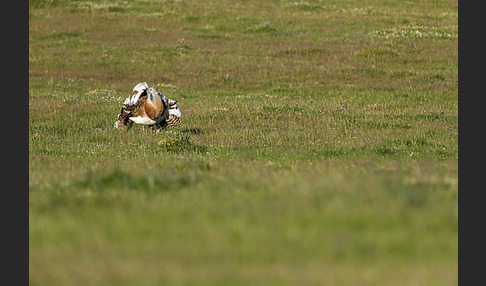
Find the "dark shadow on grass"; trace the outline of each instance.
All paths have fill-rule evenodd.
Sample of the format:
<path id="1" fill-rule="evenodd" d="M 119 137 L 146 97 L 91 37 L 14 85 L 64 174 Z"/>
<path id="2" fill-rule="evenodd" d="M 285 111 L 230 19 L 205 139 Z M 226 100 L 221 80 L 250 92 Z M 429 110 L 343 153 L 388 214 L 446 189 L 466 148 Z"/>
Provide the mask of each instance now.
<path id="1" fill-rule="evenodd" d="M 199 128 L 186 128 L 180 131 L 183 133 L 188 133 L 195 134 L 195 135 L 203 133 L 203 131 Z"/>

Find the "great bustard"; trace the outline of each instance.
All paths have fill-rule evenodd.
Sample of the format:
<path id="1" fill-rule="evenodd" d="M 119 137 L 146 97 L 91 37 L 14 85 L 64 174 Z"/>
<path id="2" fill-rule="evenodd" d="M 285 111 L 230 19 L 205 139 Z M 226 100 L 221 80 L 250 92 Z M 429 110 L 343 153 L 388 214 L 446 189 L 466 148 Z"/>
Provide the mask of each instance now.
<path id="1" fill-rule="evenodd" d="M 126 98 L 120 112 L 114 125 L 114 127 L 122 131 L 127 131 L 132 127 L 133 123 L 149 126 L 153 131 L 159 131 L 168 126 L 177 127 L 180 123 L 181 112 L 176 101 L 167 98 L 161 93 L 154 88 L 148 86 L 146 82 L 143 82 L 136 85 L 133 89 L 131 97 Z"/>

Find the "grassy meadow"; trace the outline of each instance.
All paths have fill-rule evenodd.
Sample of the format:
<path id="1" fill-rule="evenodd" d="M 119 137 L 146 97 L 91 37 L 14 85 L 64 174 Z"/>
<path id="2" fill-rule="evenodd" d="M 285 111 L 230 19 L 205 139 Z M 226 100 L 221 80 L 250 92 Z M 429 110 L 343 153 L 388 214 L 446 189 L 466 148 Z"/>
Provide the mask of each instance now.
<path id="1" fill-rule="evenodd" d="M 408 1 L 308 0 L 177 1 L 161 0 L 103 1 L 29 0 L 29 285 L 458 285 L 458 1 L 424 0 Z M 112 127 L 123 103 L 137 83 L 144 81 L 178 102 L 182 112 L 182 126 L 153 133 L 137 125 L 125 134 Z"/>

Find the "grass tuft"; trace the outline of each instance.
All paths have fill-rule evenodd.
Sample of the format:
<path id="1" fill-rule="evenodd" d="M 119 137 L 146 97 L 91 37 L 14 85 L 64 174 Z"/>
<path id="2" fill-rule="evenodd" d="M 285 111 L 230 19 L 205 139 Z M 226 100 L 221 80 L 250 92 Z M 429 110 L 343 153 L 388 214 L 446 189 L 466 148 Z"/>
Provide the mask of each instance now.
<path id="1" fill-rule="evenodd" d="M 158 144 L 161 150 L 166 152 L 179 153 L 186 153 L 188 152 L 198 154 L 205 154 L 209 152 L 208 146 L 201 144 L 199 145 L 192 142 L 190 140 L 191 135 L 189 133 L 178 131 L 170 131 L 165 134 L 165 138 L 159 141 Z"/>

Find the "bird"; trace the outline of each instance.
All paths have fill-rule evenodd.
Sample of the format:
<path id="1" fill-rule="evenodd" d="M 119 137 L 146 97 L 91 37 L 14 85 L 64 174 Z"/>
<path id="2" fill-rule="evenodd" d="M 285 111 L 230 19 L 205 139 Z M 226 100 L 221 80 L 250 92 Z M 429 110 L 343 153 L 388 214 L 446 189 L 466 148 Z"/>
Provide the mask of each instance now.
<path id="1" fill-rule="evenodd" d="M 132 126 L 134 122 L 143 126 L 147 126 L 155 132 L 159 132 L 168 126 L 175 127 L 179 126 L 181 123 L 181 111 L 177 105 L 177 101 L 170 99 L 166 99 L 165 95 L 153 88 L 148 86 L 146 82 L 136 84 L 132 91 L 132 95 L 126 98 L 120 112 L 114 124 L 115 129 L 127 132 Z"/>

